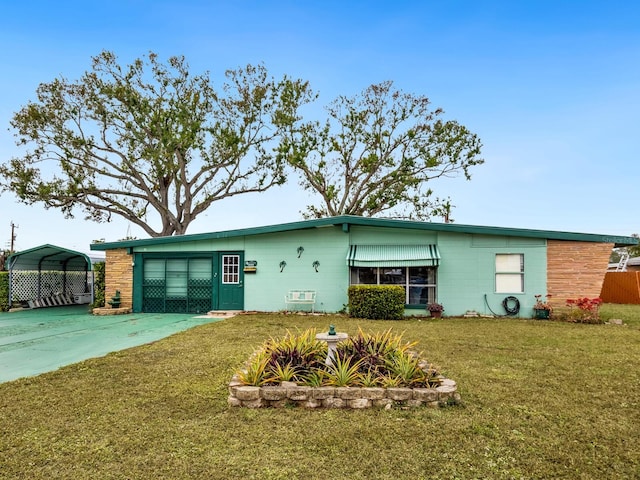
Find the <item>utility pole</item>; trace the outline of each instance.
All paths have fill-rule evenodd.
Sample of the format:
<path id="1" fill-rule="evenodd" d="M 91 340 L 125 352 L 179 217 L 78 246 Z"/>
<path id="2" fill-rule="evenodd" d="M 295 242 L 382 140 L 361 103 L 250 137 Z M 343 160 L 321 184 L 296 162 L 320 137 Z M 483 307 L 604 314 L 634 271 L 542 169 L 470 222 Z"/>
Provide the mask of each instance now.
<path id="1" fill-rule="evenodd" d="M 11 234 L 10 249 L 10 253 L 13 254 L 14 252 L 14 248 L 16 237 L 15 229 L 19 227 L 19 226 L 14 224 L 12 220 L 10 224 L 11 228 Z"/>

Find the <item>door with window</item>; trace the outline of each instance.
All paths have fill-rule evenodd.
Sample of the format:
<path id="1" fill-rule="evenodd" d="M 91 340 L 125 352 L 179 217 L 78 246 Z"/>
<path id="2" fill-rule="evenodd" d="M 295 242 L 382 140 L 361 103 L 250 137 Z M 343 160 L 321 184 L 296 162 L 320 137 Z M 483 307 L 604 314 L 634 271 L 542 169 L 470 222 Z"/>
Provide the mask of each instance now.
<path id="1" fill-rule="evenodd" d="M 242 310 L 244 307 L 244 297 L 242 259 L 241 253 L 219 253 L 219 269 L 220 273 L 218 282 L 219 288 L 218 304 L 217 309 L 224 310 Z"/>

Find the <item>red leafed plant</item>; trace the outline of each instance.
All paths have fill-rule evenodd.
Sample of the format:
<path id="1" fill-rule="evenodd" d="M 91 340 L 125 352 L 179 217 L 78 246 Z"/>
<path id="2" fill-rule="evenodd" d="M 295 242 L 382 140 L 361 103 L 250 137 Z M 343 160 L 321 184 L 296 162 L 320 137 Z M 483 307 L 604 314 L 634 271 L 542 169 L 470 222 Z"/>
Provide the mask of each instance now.
<path id="1" fill-rule="evenodd" d="M 570 299 L 566 299 L 566 305 L 572 308 L 569 316 L 569 320 L 580 323 L 601 323 L 599 315 L 599 309 L 603 302 L 601 298 L 592 298 L 582 297 L 584 298 Z"/>

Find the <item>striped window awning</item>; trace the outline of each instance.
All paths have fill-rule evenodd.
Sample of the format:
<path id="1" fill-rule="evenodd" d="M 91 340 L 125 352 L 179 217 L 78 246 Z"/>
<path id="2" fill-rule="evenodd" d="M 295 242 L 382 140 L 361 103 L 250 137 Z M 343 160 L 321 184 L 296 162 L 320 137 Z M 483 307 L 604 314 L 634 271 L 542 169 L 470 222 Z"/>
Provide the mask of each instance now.
<path id="1" fill-rule="evenodd" d="M 352 245 L 347 256 L 347 262 L 349 266 L 368 267 L 396 267 L 419 266 L 438 266 L 440 258 L 439 250 L 436 245 Z"/>

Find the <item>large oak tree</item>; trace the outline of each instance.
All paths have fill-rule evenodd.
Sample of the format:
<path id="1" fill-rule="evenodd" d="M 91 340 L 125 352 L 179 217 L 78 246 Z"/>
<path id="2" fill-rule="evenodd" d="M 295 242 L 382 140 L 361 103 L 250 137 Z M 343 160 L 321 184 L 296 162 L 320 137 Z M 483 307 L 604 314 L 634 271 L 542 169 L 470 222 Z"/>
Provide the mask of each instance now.
<path id="1" fill-rule="evenodd" d="M 298 107 L 312 99 L 307 82 L 285 78 L 275 81 L 262 66 L 250 66 L 228 71 L 221 89 L 215 90 L 208 72 L 192 76 L 184 57 L 172 57 L 163 65 L 153 52 L 123 68 L 113 53 L 105 51 L 93 58 L 92 68 L 77 81 L 59 78 L 39 86 L 36 101 L 30 102 L 14 115 L 11 124 L 16 131 L 17 143 L 25 147 L 26 153 L 0 165 L 0 187 L 15 193 L 23 203 L 61 209 L 68 218 L 80 209 L 87 219 L 102 222 L 118 215 L 139 226 L 150 236 L 183 235 L 193 220 L 216 201 L 240 194 L 263 191 L 286 181 L 279 141 L 282 132 L 296 122 Z"/>
<path id="2" fill-rule="evenodd" d="M 351 97 L 340 96 L 327 107 L 328 119 L 324 122 L 305 122 L 297 131 L 290 130 L 289 140 L 283 147 L 293 168 L 299 173 L 301 186 L 319 196 L 319 203 L 307 207 L 306 217 L 320 217 L 340 215 L 377 216 L 420 219 L 425 220 L 434 215 L 449 216 L 451 205 L 449 200 L 434 198 L 430 182 L 437 178 L 463 174 L 470 179 L 470 167 L 484 163 L 480 157 L 481 143 L 478 137 L 456 121 L 442 119 L 443 110 L 431 108 L 429 99 L 424 96 L 404 93 L 393 88 L 392 81 L 372 85 L 358 95 Z"/>

